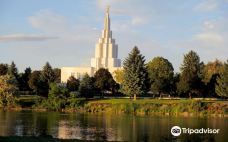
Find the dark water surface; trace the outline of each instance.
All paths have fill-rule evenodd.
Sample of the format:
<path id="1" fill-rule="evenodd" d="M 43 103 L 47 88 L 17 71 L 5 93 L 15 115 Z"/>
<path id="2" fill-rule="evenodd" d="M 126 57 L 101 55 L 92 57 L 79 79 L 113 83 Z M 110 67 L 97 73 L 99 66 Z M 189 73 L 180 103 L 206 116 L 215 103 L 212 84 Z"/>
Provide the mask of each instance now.
<path id="1" fill-rule="evenodd" d="M 5 111 L 7 112 L 0 111 L 0 136 L 31 136 L 50 135 L 56 138 L 71 139 L 93 140 L 116 141 L 165 141 L 193 141 L 200 142 L 198 141 L 221 142 L 228 142 L 228 118 L 210 118 L 188 117 L 179 117 L 157 116 L 141 116 L 125 115 L 103 114 L 70 113 L 52 112 L 33 112 L 29 111 L 13 112 Z M 192 128 L 213 128 L 220 129 L 220 134 L 194 134 L 190 135 L 186 134 L 182 134 L 178 137 L 173 137 L 170 132 L 171 126 L 177 125 L 181 127 Z"/>

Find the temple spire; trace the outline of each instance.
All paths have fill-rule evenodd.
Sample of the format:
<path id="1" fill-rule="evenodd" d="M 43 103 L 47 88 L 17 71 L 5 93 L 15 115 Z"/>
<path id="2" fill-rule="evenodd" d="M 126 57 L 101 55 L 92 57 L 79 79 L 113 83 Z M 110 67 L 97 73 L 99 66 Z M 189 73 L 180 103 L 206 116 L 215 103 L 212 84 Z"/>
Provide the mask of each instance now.
<path id="1" fill-rule="evenodd" d="M 107 6 L 106 9 L 106 13 L 105 20 L 104 29 L 108 34 L 110 30 L 110 23 L 109 12 L 110 6 Z"/>
<path id="2" fill-rule="evenodd" d="M 106 13 L 110 14 L 109 13 L 109 11 L 110 7 L 109 4 L 106 8 Z"/>

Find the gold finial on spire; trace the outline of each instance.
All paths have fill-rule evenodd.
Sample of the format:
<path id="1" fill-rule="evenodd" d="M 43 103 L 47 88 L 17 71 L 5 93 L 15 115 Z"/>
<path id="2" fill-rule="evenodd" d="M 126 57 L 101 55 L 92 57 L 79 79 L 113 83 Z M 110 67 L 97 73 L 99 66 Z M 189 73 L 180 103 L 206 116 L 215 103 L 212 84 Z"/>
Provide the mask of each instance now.
<path id="1" fill-rule="evenodd" d="M 106 8 L 106 13 L 109 13 L 110 6 L 109 4 Z"/>

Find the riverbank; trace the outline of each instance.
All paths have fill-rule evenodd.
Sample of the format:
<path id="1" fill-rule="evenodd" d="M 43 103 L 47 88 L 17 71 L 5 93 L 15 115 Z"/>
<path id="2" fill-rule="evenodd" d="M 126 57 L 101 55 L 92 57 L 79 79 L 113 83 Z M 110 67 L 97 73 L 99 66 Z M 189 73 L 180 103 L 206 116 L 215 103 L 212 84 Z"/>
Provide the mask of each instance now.
<path id="1" fill-rule="evenodd" d="M 131 99 L 123 99 L 125 98 L 117 99 L 113 98 L 109 99 L 110 98 L 98 99 L 92 99 L 78 98 L 74 99 L 73 104 L 69 105 L 66 103 L 65 107 L 57 110 L 50 109 L 49 105 L 42 103 L 37 103 L 37 97 L 29 98 L 22 97 L 19 102 L 18 107 L 10 108 L 11 109 L 20 111 L 21 110 L 44 111 L 55 111 L 74 112 L 78 112 L 101 113 L 108 113 L 123 114 L 146 115 L 172 115 L 177 116 L 175 115 L 188 116 L 207 116 L 224 117 L 228 117 L 228 101 L 226 100 L 202 99 L 201 100 L 197 99 L 147 99 L 149 98 L 135 100 Z"/>
<path id="2" fill-rule="evenodd" d="M 104 112 L 107 113 L 115 113 L 119 114 L 123 113 L 139 115 L 173 115 L 194 116 L 206 116 L 210 115 L 211 116 L 228 117 L 228 101 L 209 101 L 193 100 L 189 99 L 183 100 L 170 100 L 148 99 L 141 99 L 134 101 L 135 100 L 125 99 L 108 99 L 106 100 L 98 100 L 88 101 L 82 108 L 83 111 L 94 113 Z"/>

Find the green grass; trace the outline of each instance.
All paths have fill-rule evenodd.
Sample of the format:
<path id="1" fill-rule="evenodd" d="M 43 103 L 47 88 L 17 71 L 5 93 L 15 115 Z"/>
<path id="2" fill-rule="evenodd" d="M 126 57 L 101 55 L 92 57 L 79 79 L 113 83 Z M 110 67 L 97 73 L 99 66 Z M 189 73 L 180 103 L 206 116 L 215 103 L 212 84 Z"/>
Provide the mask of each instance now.
<path id="1" fill-rule="evenodd" d="M 106 99 L 88 100 L 81 98 L 76 98 L 74 99 L 69 99 L 65 104 L 69 104 L 63 108 L 67 111 L 73 111 L 98 112 L 110 112 L 114 113 L 143 114 L 141 115 L 150 114 L 161 114 L 176 115 L 184 113 L 190 114 L 205 115 L 228 115 L 228 101 L 210 100 L 183 99 L 176 100 L 162 99 L 139 99 L 135 100 L 131 99 Z M 42 103 L 38 101 L 42 97 L 29 95 L 25 95 L 18 98 L 17 104 L 23 108 L 43 109 L 47 109 L 52 108 L 52 103 Z M 61 110 L 59 109 L 53 109 L 56 110 Z"/>
<path id="2" fill-rule="evenodd" d="M 228 114 L 228 101 L 220 101 L 212 100 L 208 101 L 198 100 L 185 99 L 177 100 L 172 100 L 150 99 L 140 99 L 133 101 L 135 100 L 127 99 L 106 99 L 101 100 L 92 100 L 88 102 L 85 105 L 84 109 L 89 112 L 111 112 L 120 113 L 141 114 L 164 114 L 175 115 L 183 113 L 194 114 L 199 114 L 203 115 L 212 114 Z"/>

